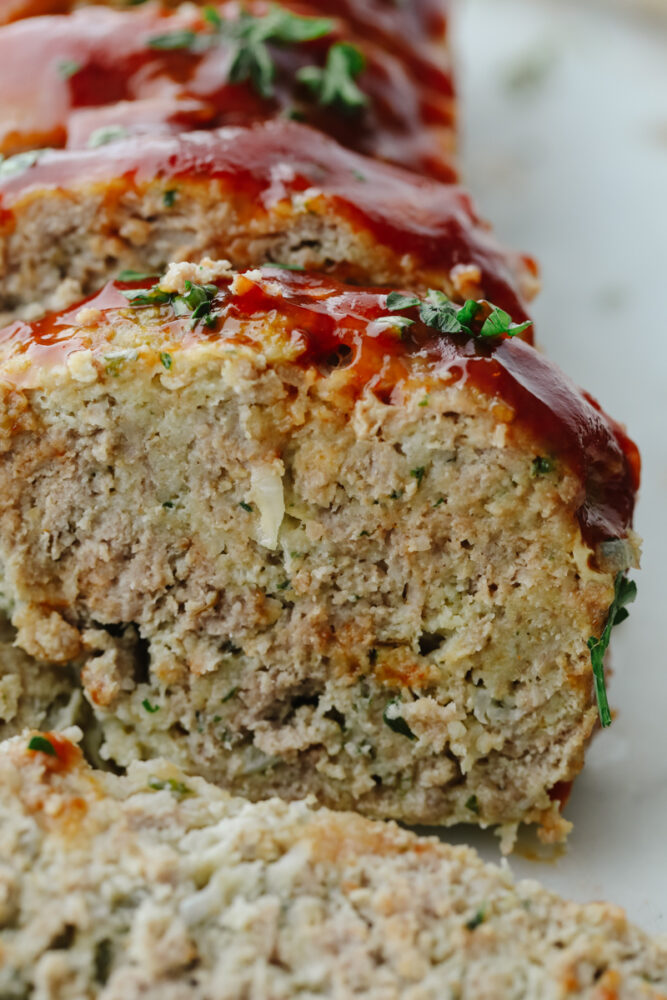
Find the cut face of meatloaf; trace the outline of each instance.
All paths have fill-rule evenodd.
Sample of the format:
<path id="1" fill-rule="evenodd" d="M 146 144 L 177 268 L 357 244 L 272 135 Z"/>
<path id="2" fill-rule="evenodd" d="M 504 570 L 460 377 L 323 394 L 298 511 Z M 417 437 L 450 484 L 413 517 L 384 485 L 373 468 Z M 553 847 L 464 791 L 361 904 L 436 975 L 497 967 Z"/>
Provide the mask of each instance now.
<path id="1" fill-rule="evenodd" d="M 104 754 L 119 765 L 164 751 L 184 766 L 256 800 L 276 793 L 293 799 L 313 792 L 323 803 L 412 822 L 557 823 L 559 787 L 577 774 L 597 715 L 587 640 L 603 632 L 618 576 L 634 560 L 635 542 L 630 526 L 638 473 L 637 453 L 615 424 L 530 345 L 504 335 L 511 317 L 485 303 L 468 302 L 461 310 L 435 291 L 422 301 L 374 289 L 348 288 L 324 276 L 267 268 L 234 274 L 223 264 L 175 265 L 160 283 L 111 284 L 84 306 L 31 325 L 18 321 L 1 335 L 0 551 L 5 597 L 22 648 L 48 663 L 84 659 L 82 686 L 104 730 Z M 110 640 L 130 629 L 139 634 L 142 657 L 134 667 L 108 649 Z"/>
<path id="2" fill-rule="evenodd" d="M 472 850 L 418 837 L 392 824 L 375 824 L 356 815 L 312 809 L 306 802 L 247 804 L 162 761 L 134 764 L 125 777 L 90 771 L 68 737 L 54 733 L 25 734 L 3 745 L 0 756 L 0 880 L 2 892 L 0 991 L 3 997 L 57 997 L 61 1000 L 211 1000 L 321 998 L 494 1000 L 511 997 L 515 1000 L 663 1000 L 667 993 L 667 950 L 628 922 L 621 908 L 605 903 L 575 904 L 546 891 L 535 880 L 515 882 L 508 869 L 484 864 Z"/>
<path id="3" fill-rule="evenodd" d="M 172 12 L 153 5 L 122 11 L 93 6 L 66 16 L 25 20 L 0 30 L 0 78 L 3 96 L 0 112 L 0 153 L 8 156 L 39 147 L 99 145 L 118 135 L 173 134 L 189 130 L 251 123 L 277 117 L 296 117 L 358 151 L 450 182 L 456 177 L 452 162 L 454 105 L 451 75 L 415 50 L 408 58 L 362 37 L 342 19 L 318 16 L 318 4 L 282 6 L 256 0 L 240 7 L 235 1 L 201 9 L 189 5 Z M 253 37 L 267 38 L 259 51 Z"/>
<path id="4" fill-rule="evenodd" d="M 535 267 L 529 259 L 501 251 L 460 188 L 431 181 L 353 153 L 309 127 L 292 122 L 274 121 L 259 125 L 172 136 L 126 139 L 99 149 L 29 153 L 7 161 L 0 176 L 0 309 L 26 317 L 45 307 L 59 308 L 94 290 L 121 270 L 160 271 L 169 261 L 224 256 L 241 268 L 269 260 L 331 272 L 351 282 L 440 288 L 457 299 L 488 297 L 518 319 L 525 316 L 523 301 L 535 288 Z"/>

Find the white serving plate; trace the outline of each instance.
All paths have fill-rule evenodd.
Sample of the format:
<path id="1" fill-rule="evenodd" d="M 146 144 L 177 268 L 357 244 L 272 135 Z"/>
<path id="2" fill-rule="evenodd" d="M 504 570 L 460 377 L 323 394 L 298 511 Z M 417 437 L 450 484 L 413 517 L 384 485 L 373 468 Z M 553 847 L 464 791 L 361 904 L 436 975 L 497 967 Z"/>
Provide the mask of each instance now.
<path id="1" fill-rule="evenodd" d="M 638 575 L 639 595 L 628 622 L 616 631 L 613 643 L 611 701 L 619 713 L 611 728 L 596 736 L 564 814 L 576 824 L 563 856 L 546 864 L 513 855 L 509 864 L 517 876 L 535 878 L 569 897 L 583 901 L 605 898 L 626 907 L 630 917 L 648 930 L 667 932 L 667 485 L 667 91 L 667 25 L 576 0 L 466 0 L 455 25 L 463 103 L 461 112 L 466 182 L 504 241 L 535 254 L 542 264 L 544 290 L 534 309 L 541 346 L 623 423 L 642 449 L 644 470 L 637 524 L 645 543 L 642 570 Z M 498 843 L 492 835 L 443 832 L 443 839 L 471 842 L 488 860 L 499 860 Z"/>

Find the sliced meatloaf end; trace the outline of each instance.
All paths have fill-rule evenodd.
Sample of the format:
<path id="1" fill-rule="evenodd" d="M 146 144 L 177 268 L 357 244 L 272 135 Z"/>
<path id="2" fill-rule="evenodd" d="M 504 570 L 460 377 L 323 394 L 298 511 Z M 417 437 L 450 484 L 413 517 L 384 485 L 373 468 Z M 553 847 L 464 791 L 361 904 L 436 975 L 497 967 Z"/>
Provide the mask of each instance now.
<path id="1" fill-rule="evenodd" d="M 84 657 L 83 686 L 105 732 L 105 754 L 119 764 L 165 751 L 184 766 L 252 798 L 314 794 L 324 803 L 411 822 L 506 824 L 537 821 L 557 832 L 559 786 L 578 773 L 597 714 L 587 640 L 602 634 L 621 573 L 636 560 L 631 518 L 638 477 L 637 451 L 615 424 L 530 345 L 504 334 L 511 317 L 485 303 L 468 302 L 460 310 L 436 290 L 425 299 L 342 285 L 329 277 L 269 267 L 233 274 L 225 263 L 176 264 L 160 283 L 111 284 L 83 306 L 31 325 L 18 321 L 0 336 L 2 459 L 0 466 L 0 554 L 6 599 L 23 649 L 52 662 Z M 146 652 L 142 670 L 100 657 L 99 638 L 135 627 Z"/>
<path id="2" fill-rule="evenodd" d="M 123 11 L 92 7 L 59 17 L 28 19 L 0 29 L 0 153 L 9 156 L 40 147 L 82 148 L 98 145 L 117 135 L 176 134 L 189 130 L 243 124 L 288 116 L 304 121 L 359 152 L 450 182 L 456 177 L 452 156 L 454 144 L 454 100 L 451 74 L 415 51 L 409 58 L 360 36 L 343 19 L 318 16 L 318 5 L 288 4 L 279 19 L 274 5 L 254 0 L 240 7 L 235 1 L 201 9 L 185 5 L 172 13 L 152 4 Z M 268 63 L 264 77 L 249 72 L 237 79 L 238 34 L 251 28 L 268 36 L 264 46 Z M 334 81 L 335 66 L 348 60 L 347 89 Z"/>
<path id="3" fill-rule="evenodd" d="M 535 288 L 535 269 L 530 260 L 500 249 L 460 187 L 441 184 L 355 154 L 307 126 L 287 121 L 272 121 L 264 124 L 171 136 L 126 139 L 99 149 L 26 153 L 0 166 L 0 310 L 25 316 L 45 308 L 59 308 L 94 290 L 124 269 L 159 272 L 172 260 L 226 257 L 241 268 L 267 260 L 328 271 L 353 282 L 441 288 L 456 299 L 488 297 L 517 318 L 525 316 L 523 301 Z"/>
<path id="4" fill-rule="evenodd" d="M 59 1000 L 182 1000 L 313 997 L 382 1000 L 387 997 L 472 1000 L 506 997 L 528 1000 L 567 996 L 571 1000 L 663 1000 L 667 994 L 667 949 L 633 925 L 619 907 L 601 902 L 576 905 L 541 887 L 535 880 L 515 882 L 509 869 L 483 863 L 472 850 L 418 837 L 392 824 L 377 824 L 355 815 L 314 809 L 307 802 L 247 804 L 163 761 L 136 763 L 124 777 L 90 771 L 68 733 L 25 733 L 0 748 L 0 876 L 2 888 L 0 991 L 3 997 L 58 996 Z"/>

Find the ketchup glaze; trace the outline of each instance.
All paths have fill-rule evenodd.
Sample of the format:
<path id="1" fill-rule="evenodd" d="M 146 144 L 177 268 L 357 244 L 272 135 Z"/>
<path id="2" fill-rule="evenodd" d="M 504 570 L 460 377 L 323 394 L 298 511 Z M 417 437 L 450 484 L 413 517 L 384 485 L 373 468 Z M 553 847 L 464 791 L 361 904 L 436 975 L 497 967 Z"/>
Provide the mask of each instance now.
<path id="1" fill-rule="evenodd" d="M 419 42 L 409 49 L 409 59 L 401 47 L 389 51 L 367 37 L 360 37 L 337 17 L 331 18 L 332 32 L 312 41 L 289 44 L 266 44 L 276 69 L 273 97 L 261 97 L 251 80 L 231 84 L 228 78 L 234 52 L 232 42 L 216 34 L 199 9 L 170 10 L 151 4 L 124 11 L 91 6 L 66 16 L 27 19 L 0 30 L 0 152 L 10 155 L 37 147 L 84 147 L 101 128 L 120 127 L 130 134 L 175 133 L 190 129 L 250 123 L 280 116 L 295 116 L 357 151 L 450 182 L 457 176 L 446 147 L 453 144 L 454 108 L 451 75 L 424 55 Z M 331 45 L 344 40 L 360 47 L 367 63 L 356 82 L 367 98 L 367 106 L 356 110 L 323 106 L 296 77 L 298 70 L 309 65 L 324 67 Z M 209 45 L 202 51 L 151 47 L 156 38 L 191 30 Z M 290 3 L 286 5 L 300 15 L 317 16 L 332 5 Z M 238 1 L 216 4 L 221 19 L 237 20 L 241 12 Z M 242 6 L 245 13 L 263 16 L 272 8 L 266 0 L 252 0 Z"/>

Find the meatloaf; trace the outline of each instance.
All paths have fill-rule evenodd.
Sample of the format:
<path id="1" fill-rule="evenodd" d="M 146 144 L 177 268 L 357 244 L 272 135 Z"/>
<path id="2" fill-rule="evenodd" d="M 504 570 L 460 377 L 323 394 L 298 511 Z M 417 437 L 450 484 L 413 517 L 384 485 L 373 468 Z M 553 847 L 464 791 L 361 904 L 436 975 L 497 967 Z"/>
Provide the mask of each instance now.
<path id="1" fill-rule="evenodd" d="M 621 908 L 603 903 L 571 904 L 532 881 L 514 882 L 508 869 L 485 864 L 471 850 L 417 837 L 395 826 L 276 800 L 254 805 L 232 797 L 162 761 L 134 764 L 125 778 L 89 770 L 69 737 L 54 733 L 27 733 L 4 744 L 0 753 L 0 994 L 7 1000 L 30 997 L 82 1000 L 234 1000 L 305 997 L 422 1000 L 495 1000 L 512 997 L 516 1000 L 663 1000 L 667 994 L 667 949 L 630 924 Z"/>
<path id="2" fill-rule="evenodd" d="M 356 154 L 307 126 L 290 121 L 273 121 L 244 128 L 236 127 L 173 136 L 135 137 L 96 149 L 23 153 L 0 164 L 0 311 L 26 316 L 72 303 L 124 269 L 160 272 L 169 261 L 223 256 L 242 268 L 267 261 L 326 270 L 352 282 L 439 288 L 456 299 L 488 297 L 516 318 L 525 318 L 525 300 L 536 288 L 533 261 L 501 250 L 472 207 L 469 196 L 456 185 L 445 185 Z"/>
<path id="3" fill-rule="evenodd" d="M 367 39 L 342 19 L 318 16 L 318 4 L 282 6 L 255 0 L 242 6 L 230 1 L 201 9 L 186 5 L 173 12 L 152 4 L 122 11 L 90 7 L 67 16 L 27 19 L 0 30 L 0 82 L 3 98 L 0 108 L 0 152 L 7 156 L 40 147 L 99 145 L 129 134 L 175 134 L 194 128 L 211 128 L 287 116 L 302 120 L 363 153 L 450 181 L 456 176 L 452 162 L 454 107 L 451 74 L 415 47 L 410 56 Z"/>
<path id="4" fill-rule="evenodd" d="M 81 306 L 33 324 L 17 321 L 0 336 L 0 558 L 6 604 L 25 652 L 51 663 L 84 659 L 81 683 L 104 731 L 103 755 L 120 765 L 165 752 L 186 768 L 256 800 L 276 793 L 293 799 L 313 792 L 322 803 L 412 822 L 506 824 L 536 821 L 557 836 L 560 789 L 577 773 L 598 714 L 587 641 L 603 635 L 619 580 L 637 554 L 631 519 L 638 474 L 638 453 L 617 426 L 531 346 L 517 339 L 510 315 L 484 301 L 456 306 L 436 289 L 422 297 L 342 285 L 330 277 L 270 267 L 235 273 L 226 263 L 175 264 L 162 280 L 113 283 Z M 108 647 L 129 628 L 140 637 L 135 666 Z"/>

